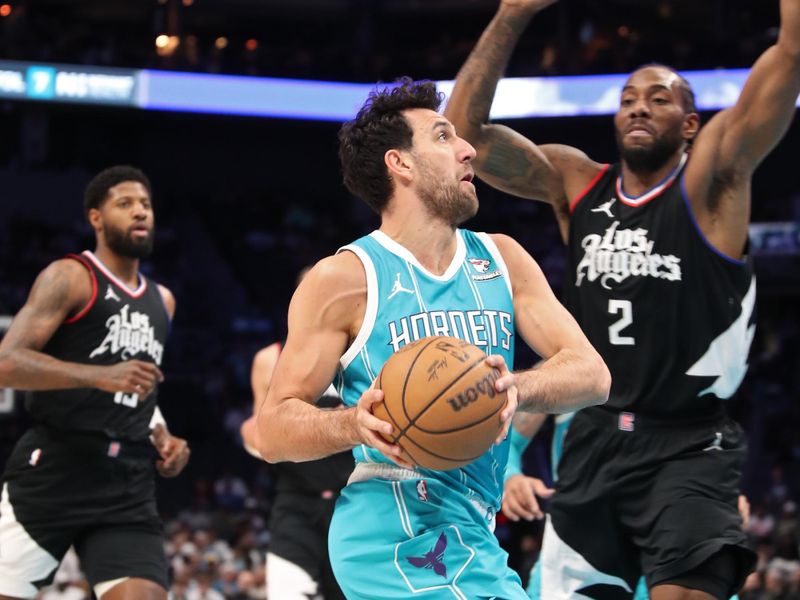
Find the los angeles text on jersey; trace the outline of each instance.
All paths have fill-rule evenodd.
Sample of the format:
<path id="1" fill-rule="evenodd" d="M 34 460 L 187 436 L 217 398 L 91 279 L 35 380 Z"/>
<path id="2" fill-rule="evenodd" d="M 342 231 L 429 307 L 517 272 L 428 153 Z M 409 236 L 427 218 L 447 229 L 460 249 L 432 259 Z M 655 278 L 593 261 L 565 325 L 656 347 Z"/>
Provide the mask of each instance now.
<path id="1" fill-rule="evenodd" d="M 90 358 L 106 353 L 115 354 L 119 353 L 124 360 L 143 352 L 152 357 L 155 363 L 160 366 L 163 354 L 163 345 L 155 337 L 155 329 L 150 323 L 149 315 L 135 311 L 131 312 L 127 304 L 119 310 L 118 314 L 113 315 L 106 320 L 107 333 L 101 344 L 90 353 Z"/>
<path id="2" fill-rule="evenodd" d="M 673 281 L 681 281 L 680 258 L 673 255 L 664 255 L 653 253 L 654 242 L 648 239 L 648 230 L 643 228 L 629 229 L 618 229 L 620 222 L 615 220 L 606 230 L 604 234 L 589 234 L 584 237 L 581 244 L 585 252 L 576 270 L 576 286 L 580 286 L 585 276 L 591 283 L 599 277 L 601 284 L 608 289 L 610 282 L 619 283 L 631 276 L 646 276 Z"/>
<path id="3" fill-rule="evenodd" d="M 513 334 L 512 315 L 504 311 L 482 309 L 469 311 L 453 310 L 443 310 L 423 312 L 389 322 L 388 326 L 391 345 L 394 351 L 409 343 L 427 336 L 450 336 L 465 340 L 478 347 L 501 347 L 506 350 L 510 349 L 511 338 Z"/>

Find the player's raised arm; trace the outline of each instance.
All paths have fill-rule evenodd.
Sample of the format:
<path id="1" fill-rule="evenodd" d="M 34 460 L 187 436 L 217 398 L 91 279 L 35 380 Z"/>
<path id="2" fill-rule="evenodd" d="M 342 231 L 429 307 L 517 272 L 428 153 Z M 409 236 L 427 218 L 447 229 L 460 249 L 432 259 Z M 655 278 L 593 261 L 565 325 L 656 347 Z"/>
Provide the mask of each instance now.
<path id="1" fill-rule="evenodd" d="M 376 431 L 392 432 L 392 426 L 372 416 L 371 406 L 382 398 L 382 392 L 374 390 L 365 391 L 356 407 L 339 410 L 322 410 L 315 407 L 314 402 L 333 380 L 340 358 L 359 329 L 365 311 L 367 292 L 366 277 L 360 262 L 352 253 L 342 252 L 317 264 L 299 285 L 292 299 L 289 310 L 287 341 L 276 366 L 266 398 L 258 409 L 255 439 L 259 453 L 269 462 L 313 460 L 350 449 L 361 443 L 377 448 L 389 456 L 399 456 L 399 447 L 385 443 Z"/>
<path id="2" fill-rule="evenodd" d="M 686 173 L 687 192 L 704 233 L 714 246 L 730 256 L 740 258 L 744 247 L 750 215 L 750 179 L 754 170 L 786 133 L 794 116 L 796 103 L 800 89 L 800 0 L 780 0 L 781 23 L 777 43 L 765 51 L 755 63 L 735 105 L 715 115 L 699 134 Z"/>
<path id="3" fill-rule="evenodd" d="M 498 11 L 458 74 L 453 92 L 447 103 L 445 115 L 454 125 L 458 134 L 472 144 L 477 150 L 477 156 L 473 163 L 477 174 L 491 185 L 501 190 L 521 197 L 545 201 L 553 205 L 560 219 L 567 219 L 569 199 L 578 194 L 596 173 L 600 167 L 579 150 L 563 145 L 538 146 L 520 134 L 505 126 L 487 123 L 497 85 L 505 71 L 512 53 L 521 35 L 534 15 L 555 0 L 504 0 L 500 4 Z"/>
<path id="4" fill-rule="evenodd" d="M 512 282 L 516 326 L 526 343 L 545 360 L 534 369 L 516 373 L 516 384 L 519 394 L 519 411 L 564 413 L 588 406 L 602 404 L 608 399 L 611 380 L 606 364 L 587 339 L 574 319 L 556 298 L 537 263 L 518 243 L 508 236 L 495 234 L 493 238 L 506 262 Z"/>

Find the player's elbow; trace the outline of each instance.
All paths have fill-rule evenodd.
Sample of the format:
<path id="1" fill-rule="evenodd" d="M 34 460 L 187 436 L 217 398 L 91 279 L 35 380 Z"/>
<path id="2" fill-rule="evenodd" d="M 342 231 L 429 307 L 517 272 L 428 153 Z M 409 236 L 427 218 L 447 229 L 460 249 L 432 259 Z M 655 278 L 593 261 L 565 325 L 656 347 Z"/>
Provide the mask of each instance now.
<path id="1" fill-rule="evenodd" d="M 279 436 L 277 431 L 275 431 L 276 420 L 275 415 L 271 415 L 272 411 L 264 407 L 256 417 L 251 438 L 255 449 L 262 459 L 270 463 L 276 463 L 285 461 L 289 458 L 283 455 L 279 442 Z"/>
<path id="2" fill-rule="evenodd" d="M 12 355 L 9 351 L 5 350 L 0 352 L 0 387 L 14 387 L 12 379 L 14 370 L 14 363 Z"/>
<path id="3" fill-rule="evenodd" d="M 592 368 L 593 374 L 592 381 L 594 382 L 593 391 L 594 400 L 593 404 L 598 405 L 604 404 L 608 400 L 612 381 L 610 372 L 604 360 L 595 352 L 592 361 Z"/>

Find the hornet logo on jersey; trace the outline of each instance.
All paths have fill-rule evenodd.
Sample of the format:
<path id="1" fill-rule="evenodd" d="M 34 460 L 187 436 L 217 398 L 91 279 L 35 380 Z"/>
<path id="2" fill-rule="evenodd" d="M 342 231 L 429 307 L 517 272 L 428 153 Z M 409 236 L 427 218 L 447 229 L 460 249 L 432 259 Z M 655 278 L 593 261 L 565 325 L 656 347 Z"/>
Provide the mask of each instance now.
<path id="1" fill-rule="evenodd" d="M 114 290 L 111 284 L 109 284 L 105 295 L 104 300 L 107 300 L 112 299 L 118 302 L 121 302 L 121 300 Z"/>
<path id="2" fill-rule="evenodd" d="M 399 293 L 403 293 L 414 294 L 414 290 L 408 288 L 404 288 L 400 280 L 400 274 L 398 271 L 396 274 L 396 279 L 394 283 L 390 294 L 388 295 L 387 300 L 392 298 Z"/>
<path id="3" fill-rule="evenodd" d="M 503 275 L 501 270 L 488 271 L 493 261 L 487 259 L 469 258 L 468 261 L 479 274 L 477 275 L 473 274 L 472 277 L 474 281 L 485 281 L 497 278 Z"/>
<path id="4" fill-rule="evenodd" d="M 611 211 L 611 206 L 616 202 L 616 198 L 612 197 L 609 201 L 598 206 L 590 210 L 590 212 L 595 213 L 603 212 L 605 214 L 610 218 L 615 218 Z"/>
<path id="5" fill-rule="evenodd" d="M 585 277 L 590 283 L 598 279 L 603 288 L 612 290 L 612 284 L 618 284 L 630 277 L 650 277 L 672 281 L 682 281 L 681 258 L 671 255 L 653 253 L 655 242 L 648 238 L 649 230 L 643 228 L 627 229 L 619 229 L 620 221 L 616 219 L 603 234 L 593 233 L 586 235 L 580 243 L 585 252 L 576 269 L 576 286 L 580 286 Z"/>
<path id="6" fill-rule="evenodd" d="M 108 318 L 106 322 L 107 333 L 101 344 L 90 353 L 89 358 L 107 353 L 114 354 L 120 353 L 120 357 L 125 360 L 139 353 L 143 352 L 152 357 L 157 366 L 161 364 L 163 352 L 163 345 L 155 337 L 155 329 L 149 322 L 149 315 L 135 311 L 131 312 L 128 303 L 120 309 L 118 313 Z"/>
<path id="7" fill-rule="evenodd" d="M 407 557 L 407 561 L 415 567 L 419 568 L 432 569 L 438 575 L 447 578 L 446 567 L 442 561 L 447 544 L 447 537 L 443 531 L 439 537 L 434 547 L 431 551 L 426 552 L 424 556 L 420 557 Z"/>

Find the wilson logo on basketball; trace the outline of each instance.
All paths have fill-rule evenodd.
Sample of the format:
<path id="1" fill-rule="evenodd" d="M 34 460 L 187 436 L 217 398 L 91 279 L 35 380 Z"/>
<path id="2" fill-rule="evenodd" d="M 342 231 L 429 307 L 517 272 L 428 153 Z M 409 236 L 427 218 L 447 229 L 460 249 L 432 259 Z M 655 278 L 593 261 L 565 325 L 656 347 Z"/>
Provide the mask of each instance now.
<path id="1" fill-rule="evenodd" d="M 492 370 L 482 379 L 478 381 L 474 385 L 463 390 L 455 396 L 446 401 L 456 413 L 482 397 L 494 398 L 497 393 L 493 383 L 499 378 L 499 372 Z"/>

